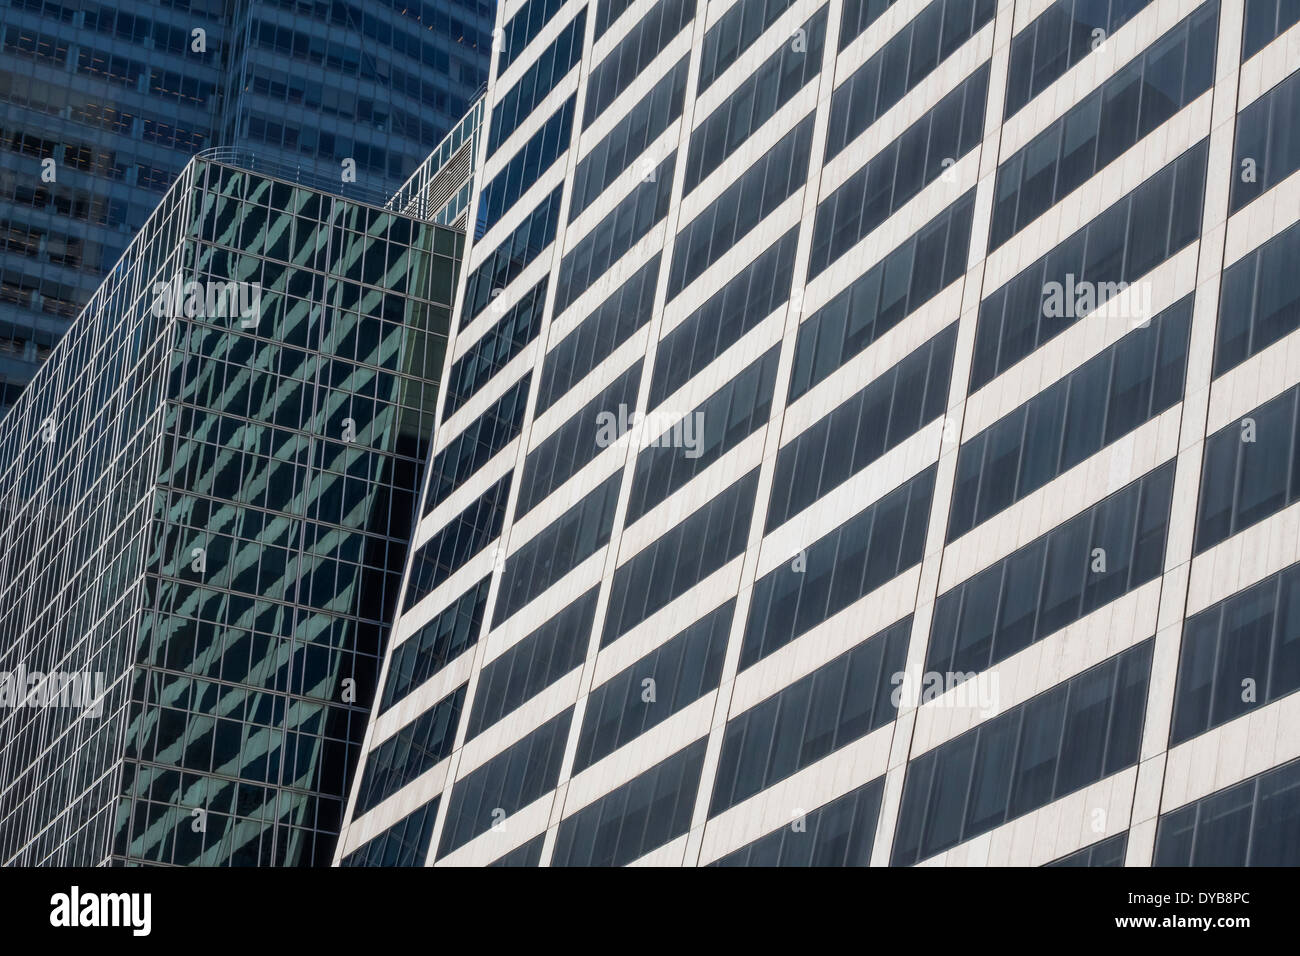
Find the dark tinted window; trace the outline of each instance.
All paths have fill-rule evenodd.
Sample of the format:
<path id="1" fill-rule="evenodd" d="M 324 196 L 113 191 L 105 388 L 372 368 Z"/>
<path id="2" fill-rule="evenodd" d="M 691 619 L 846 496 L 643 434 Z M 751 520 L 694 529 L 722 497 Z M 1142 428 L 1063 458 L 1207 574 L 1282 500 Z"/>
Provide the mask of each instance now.
<path id="1" fill-rule="evenodd" d="M 563 754 L 573 714 L 572 706 L 457 781 L 452 789 L 438 852 L 440 857 L 448 854 L 535 801 L 554 788 L 558 781 Z"/>
<path id="2" fill-rule="evenodd" d="M 869 865 L 884 782 L 884 777 L 880 777 L 843 796 L 797 818 L 788 824 L 715 861 L 709 865 L 738 867 L 817 866 L 836 867 Z"/>
<path id="3" fill-rule="evenodd" d="M 499 595 L 493 616 L 493 626 L 498 626 L 514 613 L 538 596 L 606 544 L 610 538 L 622 474 L 618 471 L 508 557 L 502 575 Z"/>
<path id="4" fill-rule="evenodd" d="M 603 60 L 593 68 L 588 83 L 588 90 L 583 123 L 585 129 L 613 102 L 681 31 L 694 18 L 696 0 L 659 0 Z"/>
<path id="5" fill-rule="evenodd" d="M 708 737 L 697 741 L 562 821 L 558 829 L 552 866 L 623 866 L 683 835 L 689 828 L 702 769 Z"/>
<path id="6" fill-rule="evenodd" d="M 585 37 L 586 11 L 584 7 L 566 27 L 562 28 L 557 37 L 538 57 L 514 85 L 501 96 L 491 112 L 489 136 L 485 157 L 490 156 L 511 133 L 520 126 L 581 58 Z"/>
<path id="7" fill-rule="evenodd" d="M 1300 866 L 1300 759 L 1285 764 L 1159 817 L 1153 866 Z"/>
<path id="8" fill-rule="evenodd" d="M 1300 565 L 1293 565 L 1259 583 L 1187 619 L 1183 631 L 1170 740 L 1171 747 L 1300 689 Z"/>
<path id="9" fill-rule="evenodd" d="M 818 205 L 808 275 L 810 280 L 840 258 L 980 142 L 982 135 L 989 69 L 986 63 L 853 175 Z M 926 263 L 925 275 L 933 275 L 933 266 Z"/>
<path id="10" fill-rule="evenodd" d="M 508 500 L 512 476 L 510 471 L 416 550 L 408 574 L 404 610 L 408 610 L 500 535 Z"/>
<path id="11" fill-rule="evenodd" d="M 435 796 L 433 800 L 407 815 L 341 859 L 339 865 L 343 867 L 356 866 L 385 867 L 394 866 L 425 866 L 437 813 L 439 798 Z"/>
<path id="12" fill-rule="evenodd" d="M 1128 832 L 1125 832 L 1090 845 L 1080 850 L 1046 864 L 1051 867 L 1123 867 L 1126 852 Z"/>
<path id="13" fill-rule="evenodd" d="M 957 328 L 954 324 L 914 351 L 778 451 L 766 525 L 769 533 L 938 417 L 946 408 Z"/>
<path id="14" fill-rule="evenodd" d="M 688 54 L 658 82 L 579 163 L 574 176 L 572 197 L 568 215 L 570 223 L 583 211 L 657 139 L 669 125 L 680 117 L 683 108 L 685 88 L 690 59 Z M 642 171 L 647 174 L 653 170 L 643 166 Z"/>
<path id="15" fill-rule="evenodd" d="M 516 519 L 529 511 L 596 457 L 602 450 L 624 434 L 624 423 L 629 421 L 630 410 L 635 409 L 641 374 L 641 359 L 628 369 L 530 452 L 525 461 L 515 513 Z M 606 426 L 607 419 L 612 419 L 614 435 Z"/>
<path id="16" fill-rule="evenodd" d="M 481 580 L 407 638 L 392 649 L 379 712 L 383 712 L 429 679 L 463 651 L 472 646 L 478 639 L 491 580 L 490 576 Z"/>
<path id="17" fill-rule="evenodd" d="M 370 751 L 365 762 L 358 790 L 354 814 L 359 815 L 367 812 L 433 767 L 451 753 L 465 696 L 466 686 L 462 685 L 451 694 L 420 715 Z"/>
<path id="18" fill-rule="evenodd" d="M 553 314 L 558 315 L 593 284 L 667 214 L 672 191 L 673 173 L 676 157 L 675 153 L 661 162 L 648 179 L 641 182 L 581 240 L 566 254 L 561 262 Z"/>
<path id="19" fill-rule="evenodd" d="M 947 537 L 951 542 L 1177 403 L 1182 398 L 1192 307 L 1190 295 L 1087 362 L 963 444 L 960 449 Z"/>
<path id="20" fill-rule="evenodd" d="M 755 584 L 741 652 L 740 670 L 750 666 L 836 614 L 922 559 L 936 468 L 932 465 L 759 579 Z"/>
<path id="21" fill-rule="evenodd" d="M 825 6 L 801 26 L 802 43 L 786 42 L 772 55 L 701 123 L 691 133 L 683 193 L 688 193 L 739 148 L 751 134 L 759 128 L 821 71 L 828 11 Z"/>
<path id="22" fill-rule="evenodd" d="M 1061 333 L 1199 237 L 1208 143 L 1202 140 L 981 302 L 969 390 L 975 391 Z"/>
<path id="23" fill-rule="evenodd" d="M 1058 0 L 1012 39 L 1004 117 L 1009 118 L 1070 68 L 1098 47 L 1149 4 L 1152 0 Z"/>
<path id="24" fill-rule="evenodd" d="M 758 477 L 757 468 L 722 492 L 620 566 L 614 575 L 601 645 L 606 646 L 739 555 L 747 546 Z"/>
<path id="25" fill-rule="evenodd" d="M 883 47 L 836 89 L 832 96 L 829 129 L 824 161 L 829 161 L 891 108 L 992 19 L 995 11 L 995 0 L 935 0 L 888 41 Z"/>
<path id="26" fill-rule="evenodd" d="M 733 598 L 590 692 L 578 743 L 573 773 L 577 774 L 718 687 L 735 605 Z"/>
<path id="27" fill-rule="evenodd" d="M 1296 401 L 1300 387 L 1294 387 L 1222 428 L 1206 440 L 1201 482 L 1194 554 L 1198 554 L 1244 529 L 1278 512 L 1300 498 L 1300 470 L 1297 466 L 1296 439 L 1300 422 L 1297 418 Z"/>
<path id="28" fill-rule="evenodd" d="M 891 865 L 912 865 L 1133 765 L 1137 761 L 1154 641 L 1148 640 L 1109 659 L 908 762 Z"/>
<path id="29" fill-rule="evenodd" d="M 1300 272 L 1291 266 L 1300 260 L 1300 223 L 1290 227 L 1239 260 L 1223 272 L 1216 334 L 1214 374 L 1218 377 L 1300 328 Z"/>
<path id="30" fill-rule="evenodd" d="M 999 166 L 995 191 L 997 201 L 991 229 L 990 250 L 999 247 L 1123 153 L 1209 89 L 1213 77 L 1200 58 L 1208 56 L 1212 63 L 1217 39 L 1218 2 L 1205 4 L 1178 24 L 1122 70 Z M 1128 96 L 1128 90 L 1140 90 L 1140 98 Z"/>
<path id="31" fill-rule="evenodd" d="M 940 291 L 965 274 L 969 249 L 974 196 L 973 189 L 915 233 L 799 326 L 788 401 L 792 402 L 872 344 Z"/>
<path id="32" fill-rule="evenodd" d="M 797 247 L 798 229 L 796 225 L 757 257 L 693 313 L 663 337 L 657 349 L 648 405 L 653 409 L 769 315 L 788 299 L 793 275 L 793 259 Z"/>
<path id="33" fill-rule="evenodd" d="M 793 0 L 738 0 L 706 32 L 703 44 L 697 94 L 701 93 L 734 62 L 793 4 Z"/>
<path id="34" fill-rule="evenodd" d="M 1160 575 L 1162 571 L 1170 507 L 1174 467 L 1172 461 L 1151 472 L 942 595 L 937 599 L 926 660 L 928 672 L 962 674 L 984 670 Z"/>
<path id="35" fill-rule="evenodd" d="M 806 182 L 814 116 L 810 114 L 752 165 L 712 203 L 677 234 L 667 294 L 669 300 L 697 278 Z"/>
<path id="36" fill-rule="evenodd" d="M 467 741 L 535 696 L 581 663 L 585 659 L 595 612 L 598 590 L 593 588 L 497 657 L 482 666 L 467 729 Z"/>
<path id="37" fill-rule="evenodd" d="M 775 346 L 661 435 L 643 435 L 654 441 L 637 456 L 626 522 L 630 524 L 665 499 L 764 425 L 769 419 L 781 347 Z"/>
<path id="38" fill-rule="evenodd" d="M 903 671 L 912 618 L 908 616 L 727 722 L 709 814 L 715 816 L 891 721 L 896 713 L 892 700 L 894 675 Z"/>
<path id="39" fill-rule="evenodd" d="M 540 330 L 544 311 L 548 278 L 543 279 L 511 306 L 499 320 L 453 364 L 444 386 L 446 397 L 442 417 L 444 421 L 483 387 L 502 368 L 536 337 Z"/>
<path id="40" fill-rule="evenodd" d="M 648 321 L 652 311 L 661 255 L 657 252 L 648 262 L 591 312 L 554 348 L 545 356 L 535 414 L 539 416 L 602 362 L 619 346 Z"/>

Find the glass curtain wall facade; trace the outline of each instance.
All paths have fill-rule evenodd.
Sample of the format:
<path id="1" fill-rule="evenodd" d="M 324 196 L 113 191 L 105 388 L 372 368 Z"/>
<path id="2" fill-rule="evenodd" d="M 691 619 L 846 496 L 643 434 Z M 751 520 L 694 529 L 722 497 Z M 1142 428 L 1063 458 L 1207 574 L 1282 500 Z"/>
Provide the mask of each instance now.
<path id="1" fill-rule="evenodd" d="M 387 627 L 395 609 L 429 437 L 464 235 L 457 231 L 215 162 L 193 159 L 6 421 L 0 478 L 0 662 L 6 706 L 0 709 L 0 860 L 7 864 L 94 865 L 98 864 L 321 865 L 330 861 L 376 684 Z"/>
<path id="2" fill-rule="evenodd" d="M 718 864 L 997 865 L 1299 862 L 1300 591 L 1296 587 L 1300 485 L 1300 292 L 1291 263 L 1300 199 L 1293 19 L 1234 0 L 1056 0 L 653 0 L 523 0 L 499 10 L 506 47 L 492 65 L 478 203 L 492 202 L 490 225 L 469 249 L 447 366 L 468 391 L 442 399 L 434 457 L 400 610 L 338 856 L 346 864 L 394 860 L 425 865 Z M 414 734 L 436 741 L 415 760 L 392 760 Z M 496 435 L 467 461 L 463 435 Z"/>
<path id="3" fill-rule="evenodd" d="M 141 227 L 192 154 L 221 147 L 225 161 L 381 205 L 463 116 L 487 78 L 494 5 L 482 0 L 358 3 L 299 0 L 167 0 L 157 3 L 100 3 L 93 0 L 4 0 L 0 5 L 0 377 L 0 415 L 5 412 Z"/>

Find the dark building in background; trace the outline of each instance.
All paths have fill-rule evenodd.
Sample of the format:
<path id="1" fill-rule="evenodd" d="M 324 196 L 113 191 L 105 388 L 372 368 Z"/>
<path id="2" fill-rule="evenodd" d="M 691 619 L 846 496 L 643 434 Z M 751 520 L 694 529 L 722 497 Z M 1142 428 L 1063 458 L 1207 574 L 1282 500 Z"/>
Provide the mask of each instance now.
<path id="1" fill-rule="evenodd" d="M 346 784 L 355 766 L 407 551 L 421 464 L 429 438 L 463 236 L 460 231 L 197 157 L 188 166 L 6 420 L 0 453 L 0 674 L 11 682 L 0 713 L 0 864 L 328 864 L 338 832 Z"/>
<path id="2" fill-rule="evenodd" d="M 325 2 L 319 0 L 171 0 L 101 3 L 91 0 L 0 0 L 0 416 L 90 297 L 192 155 L 216 147 L 214 158 L 381 205 L 454 126 L 486 79 L 494 7 L 480 0 Z"/>

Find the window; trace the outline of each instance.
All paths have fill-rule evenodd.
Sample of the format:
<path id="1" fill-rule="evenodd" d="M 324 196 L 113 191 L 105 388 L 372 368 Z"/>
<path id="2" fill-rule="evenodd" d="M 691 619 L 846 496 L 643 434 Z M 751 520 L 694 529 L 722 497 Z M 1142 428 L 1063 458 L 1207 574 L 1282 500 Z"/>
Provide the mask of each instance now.
<path id="1" fill-rule="evenodd" d="M 1148 639 L 908 762 L 891 865 L 906 866 L 935 855 L 1137 763 L 1154 640 Z"/>
<path id="2" fill-rule="evenodd" d="M 436 820 L 439 798 L 435 797 L 342 858 L 339 865 L 343 867 L 362 866 L 375 867 L 410 866 L 424 866 L 428 853 Z"/>
<path id="3" fill-rule="evenodd" d="M 576 94 L 566 100 L 561 106 L 528 140 L 482 190 L 476 224 L 475 238 L 480 239 L 569 147 Z"/>
<path id="4" fill-rule="evenodd" d="M 677 234 L 667 293 L 669 300 L 699 276 L 804 184 L 806 179 L 814 115 L 810 113 L 789 133 L 755 162 L 711 204 Z"/>
<path id="5" fill-rule="evenodd" d="M 503 74 L 506 69 L 559 10 L 563 6 L 564 0 L 528 0 L 504 26 L 502 30 L 500 52 L 498 62 L 498 75 Z"/>
<path id="6" fill-rule="evenodd" d="M 696 0 L 659 0 L 654 6 L 624 37 L 618 44 L 591 72 L 583 121 L 585 129 L 606 109 L 667 46 L 695 16 Z"/>
<path id="7" fill-rule="evenodd" d="M 784 826 L 713 862 L 711 866 L 746 867 L 840 867 L 869 865 L 885 778 L 879 777 L 845 795 L 797 818 L 798 828 L 794 823 Z"/>
<path id="8" fill-rule="evenodd" d="M 540 282 L 527 292 L 476 342 L 453 364 L 444 387 L 446 396 L 442 419 L 446 420 L 485 385 L 502 368 L 536 337 L 540 330 L 545 306 L 548 277 L 544 277 Z"/>
<path id="9" fill-rule="evenodd" d="M 937 599 L 926 660 L 926 670 L 941 673 L 972 673 L 986 669 L 1160 575 L 1162 571 L 1174 469 L 1172 461 L 1156 469 L 942 595 Z"/>
<path id="10" fill-rule="evenodd" d="M 1216 432 L 1206 440 L 1194 553 L 1199 554 L 1300 499 L 1300 469 L 1295 467 L 1295 441 L 1298 424 L 1296 405 L 1299 386 L 1290 389 Z"/>
<path id="11" fill-rule="evenodd" d="M 740 670 L 751 666 L 844 609 L 921 560 L 936 470 L 933 464 L 767 574 L 755 584 L 741 651 Z"/>
<path id="12" fill-rule="evenodd" d="M 1300 166 L 1300 132 L 1295 129 L 1294 117 L 1300 109 L 1300 74 L 1293 73 L 1239 113 L 1237 117 L 1230 209 L 1233 214 L 1293 174 Z"/>
<path id="13" fill-rule="evenodd" d="M 1004 119 L 1008 119 L 1059 77 L 1099 46 L 1148 5 L 1152 0 L 1058 0 L 1012 39 Z"/>
<path id="14" fill-rule="evenodd" d="M 623 866 L 685 834 L 690 826 L 707 744 L 707 736 L 695 742 L 565 819 L 559 824 L 552 866 Z"/>
<path id="15" fill-rule="evenodd" d="M 1300 759 L 1292 761 L 1160 816 L 1157 828 L 1153 866 L 1300 866 Z"/>
<path id="16" fill-rule="evenodd" d="M 824 161 L 828 162 L 883 115 L 968 40 L 994 18 L 995 0 L 934 0 L 922 12 L 887 41 L 884 46 L 836 89 L 832 96 L 828 137 Z M 841 32 L 841 49 L 845 41 Z"/>
<path id="17" fill-rule="evenodd" d="M 354 815 L 359 815 L 369 811 L 429 770 L 451 753 L 467 687 L 463 685 L 371 750 L 363 766 L 362 777 L 358 788 Z"/>
<path id="18" fill-rule="evenodd" d="M 667 498 L 727 452 L 767 423 L 769 419 L 780 350 L 779 344 L 771 349 L 660 436 L 642 435 L 652 443 L 638 453 L 626 522 L 630 524 Z"/>
<path id="19" fill-rule="evenodd" d="M 431 592 L 501 533 L 513 473 L 509 472 L 416 550 L 409 572 L 404 611 L 408 610 Z"/>
<path id="20" fill-rule="evenodd" d="M 539 416 L 600 364 L 649 320 L 653 306 L 661 254 L 656 253 L 651 259 L 594 309 L 553 349 L 546 356 L 543 364 L 535 415 Z"/>
<path id="21" fill-rule="evenodd" d="M 444 500 L 519 435 L 522 428 L 531 377 L 527 372 L 521 379 L 472 422 L 441 451 L 434 455 L 430 468 L 431 472 L 425 505 L 426 513 Z"/>
<path id="22" fill-rule="evenodd" d="M 501 579 L 500 592 L 494 612 L 494 627 L 499 625 L 609 542 L 622 474 L 620 469 L 507 558 Z"/>
<path id="23" fill-rule="evenodd" d="M 1092 844 L 1080 850 L 1046 864 L 1050 867 L 1123 867 L 1126 852 L 1128 832 L 1125 831 L 1117 835 Z"/>
<path id="24" fill-rule="evenodd" d="M 448 812 L 439 846 L 438 855 L 445 856 L 537 800 L 556 786 L 573 713 L 570 707 L 456 782 L 451 790 Z"/>
<path id="25" fill-rule="evenodd" d="M 595 38 L 599 39 L 613 22 L 617 20 L 632 4 L 633 0 L 597 0 L 598 4 L 595 29 Z"/>
<path id="26" fill-rule="evenodd" d="M 703 44 L 697 95 L 701 93 L 751 46 L 792 4 L 794 0 L 742 0 L 732 5 L 706 32 Z"/>
<path id="27" fill-rule="evenodd" d="M 1214 374 L 1218 377 L 1300 328 L 1300 281 L 1290 264 L 1300 260 L 1300 225 L 1293 225 L 1236 262 L 1223 272 L 1216 336 Z"/>
<path id="28" fill-rule="evenodd" d="M 577 774 L 715 689 L 719 682 L 735 606 L 734 598 L 700 619 L 590 692 L 578 741 L 573 772 Z"/>
<path id="29" fill-rule="evenodd" d="M 484 259 L 467 279 L 462 327 L 468 325 L 529 264 L 554 240 L 563 188 L 562 183 L 532 211 L 510 235 L 506 237 Z"/>
<path id="30" fill-rule="evenodd" d="M 1300 689 L 1300 565 L 1293 565 L 1259 583 L 1189 618 L 1185 623 L 1175 695 L 1174 714 L 1170 737 L 1171 747 Z"/>
<path id="31" fill-rule="evenodd" d="M 1300 20 L 1300 7 L 1289 0 L 1246 0 L 1245 21 L 1241 59 L 1243 63 L 1257 53 Z"/>
<path id="32" fill-rule="evenodd" d="M 525 461 L 519 497 L 515 512 L 516 520 L 529 511 L 562 485 L 609 446 L 607 439 L 614 441 L 623 435 L 630 418 L 630 410 L 635 409 L 643 362 L 639 358 L 634 364 L 531 451 Z M 615 436 L 606 435 L 602 426 L 606 415 L 613 419 Z"/>
<path id="33" fill-rule="evenodd" d="M 470 714 L 466 739 L 471 739 L 538 694 L 582 663 L 586 656 L 596 607 L 598 588 L 592 588 L 530 634 L 482 667 Z"/>
<path id="34" fill-rule="evenodd" d="M 1189 295 L 1087 362 L 963 444 L 960 448 L 947 539 L 951 542 L 1177 403 L 1182 398 L 1193 298 Z"/>
<path id="35" fill-rule="evenodd" d="M 490 575 L 481 580 L 416 631 L 392 649 L 381 703 L 378 712 L 383 713 L 422 684 L 477 641 L 491 581 Z"/>
<path id="36" fill-rule="evenodd" d="M 989 69 L 986 63 L 947 96 L 818 205 L 808 275 L 810 282 L 937 178 L 953 163 L 981 143 Z"/>
<path id="37" fill-rule="evenodd" d="M 842 50 L 882 16 L 898 0 L 844 0 L 844 8 L 842 14 L 838 47 Z"/>
<path id="38" fill-rule="evenodd" d="M 652 410 L 788 300 L 793 273 L 793 259 L 797 247 L 798 229 L 795 225 L 757 257 L 694 312 L 662 338 L 656 353 L 648 405 Z"/>
<path id="39" fill-rule="evenodd" d="M 954 323 L 781 448 L 777 456 L 765 532 L 770 533 L 945 412 L 957 329 Z"/>
<path id="40" fill-rule="evenodd" d="M 912 619 L 908 616 L 727 722 L 724 736 L 709 814 L 712 818 L 891 721 L 895 713 L 892 676 L 903 671 Z"/>
<path id="41" fill-rule="evenodd" d="M 585 39 L 586 8 L 583 8 L 521 76 L 515 84 L 500 97 L 491 113 L 488 142 L 484 159 L 490 156 L 551 92 L 581 58 Z M 509 35 L 504 39 L 509 42 Z"/>
<path id="42" fill-rule="evenodd" d="M 539 867 L 546 834 L 544 832 L 494 861 L 488 865 L 492 867 Z"/>
<path id="43" fill-rule="evenodd" d="M 683 194 L 688 193 L 738 149 L 742 143 L 820 72 L 823 57 L 828 8 L 824 6 L 800 28 L 805 39 L 798 47 L 792 42 L 784 43 L 691 133 Z"/>
<path id="44" fill-rule="evenodd" d="M 970 385 L 972 393 L 1067 329 L 1199 237 L 1208 143 L 1202 140 L 981 302 L 977 327 Z"/>
<path id="45" fill-rule="evenodd" d="M 965 274 L 969 249 L 974 196 L 972 189 L 915 233 L 799 326 L 788 402 L 796 400 L 897 325 L 941 290 Z"/>
<path id="46" fill-rule="evenodd" d="M 658 223 L 666 216 L 672 191 L 673 174 L 676 157 L 675 152 L 658 165 L 647 180 L 640 182 L 631 192 L 564 256 L 560 268 L 553 314 L 558 315 L 569 306 Z"/>
<path id="47" fill-rule="evenodd" d="M 618 568 L 614 575 L 601 645 L 605 647 L 745 551 L 747 545 L 758 476 L 756 468 L 723 491 Z"/>
<path id="48" fill-rule="evenodd" d="M 1217 40 L 1218 2 L 1204 4 L 1139 55 L 1135 60 L 999 166 L 995 190 L 998 200 L 991 228 L 990 249 L 996 249 L 1101 170 L 1106 165 L 1208 90 L 1213 77 L 1200 58 L 1207 57 L 1212 64 Z"/>
<path id="49" fill-rule="evenodd" d="M 652 88 L 578 164 L 575 174 L 569 216 L 570 223 L 593 202 L 674 122 L 681 117 L 690 58 L 688 53 Z"/>

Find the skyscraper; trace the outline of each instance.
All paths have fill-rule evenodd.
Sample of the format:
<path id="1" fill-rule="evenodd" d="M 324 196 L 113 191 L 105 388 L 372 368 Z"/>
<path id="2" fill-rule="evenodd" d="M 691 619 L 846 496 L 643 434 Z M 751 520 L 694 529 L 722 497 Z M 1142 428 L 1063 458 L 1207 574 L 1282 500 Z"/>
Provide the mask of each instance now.
<path id="1" fill-rule="evenodd" d="M 1300 175 L 1296 5 L 1267 0 L 721 0 L 531 0 L 504 6 L 485 110 L 485 149 L 421 519 L 338 856 L 343 864 L 1295 864 L 1300 820 L 1300 518 L 1300 338 Z"/>
<path id="2" fill-rule="evenodd" d="M 460 118 L 486 78 L 493 7 L 482 0 L 365 4 L 311 0 L 178 0 L 106 4 L 85 0 L 7 0 L 0 32 L 0 236 L 0 415 L 7 408 L 132 239 L 193 153 L 219 147 L 218 159 L 381 205 Z"/>
<path id="3" fill-rule="evenodd" d="M 319 865 L 331 860 L 347 780 L 355 767 L 406 554 L 445 346 L 463 232 L 198 157 L 190 162 L 6 420 L 0 454 L 0 863 L 96 866 L 101 863 Z"/>

